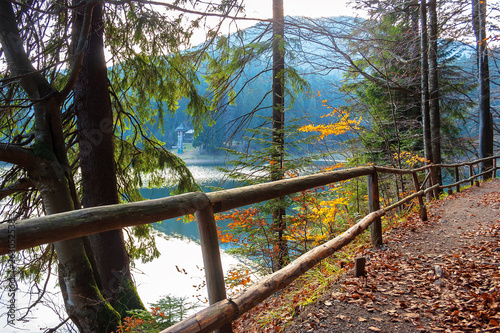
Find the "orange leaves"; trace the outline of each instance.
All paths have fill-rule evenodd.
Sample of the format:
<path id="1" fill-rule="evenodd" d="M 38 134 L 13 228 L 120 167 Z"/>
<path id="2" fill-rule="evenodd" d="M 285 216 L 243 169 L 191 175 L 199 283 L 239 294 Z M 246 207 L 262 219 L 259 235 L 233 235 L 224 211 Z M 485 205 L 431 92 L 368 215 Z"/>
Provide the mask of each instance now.
<path id="1" fill-rule="evenodd" d="M 151 315 L 154 317 L 160 317 L 167 318 L 167 317 L 163 311 L 161 311 L 160 307 L 151 307 Z"/>
<path id="2" fill-rule="evenodd" d="M 244 243 L 244 237 L 240 235 L 245 233 L 249 230 L 256 227 L 261 228 L 268 225 L 264 218 L 260 217 L 258 209 L 254 207 L 249 208 L 240 210 L 236 209 L 231 212 L 216 214 L 214 219 L 217 221 L 231 221 L 227 226 L 228 230 L 225 232 L 220 228 L 218 226 L 218 231 L 219 241 L 222 243 Z"/>
<path id="3" fill-rule="evenodd" d="M 149 318 L 143 318 L 144 314 L 140 315 L 133 315 L 123 318 L 123 325 L 117 327 L 116 333 L 137 332 L 151 332 L 157 325 L 156 319 L 159 318 L 166 319 L 167 317 L 163 311 L 161 311 L 159 307 L 151 307 L 151 312 L 150 314 L 145 311 L 145 315 Z"/>
<path id="4" fill-rule="evenodd" d="M 239 242 L 239 237 L 236 236 L 231 233 L 223 233 L 221 228 L 219 226 L 217 229 L 219 241 L 221 243 L 235 243 Z"/>
<path id="5" fill-rule="evenodd" d="M 335 170 L 345 168 L 346 165 L 343 163 L 337 163 L 333 165 L 328 167 L 322 168 L 322 172 L 334 171 Z"/>
<path id="6" fill-rule="evenodd" d="M 228 271 L 227 276 L 228 284 L 232 289 L 236 286 L 245 286 L 251 283 L 251 278 L 250 273 L 248 269 L 243 270 L 237 269 L 232 269 Z"/>

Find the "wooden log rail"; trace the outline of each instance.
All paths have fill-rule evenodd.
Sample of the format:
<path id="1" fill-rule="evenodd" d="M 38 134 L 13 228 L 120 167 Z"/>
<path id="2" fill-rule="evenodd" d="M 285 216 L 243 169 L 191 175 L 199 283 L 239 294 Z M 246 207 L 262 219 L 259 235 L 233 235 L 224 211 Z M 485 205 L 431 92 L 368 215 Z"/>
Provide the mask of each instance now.
<path id="1" fill-rule="evenodd" d="M 206 275 L 210 306 L 204 310 L 169 328 L 162 332 L 208 332 L 219 328 L 221 332 L 231 332 L 230 323 L 275 292 L 285 287 L 305 272 L 349 243 L 358 235 L 370 226 L 372 245 L 382 245 L 382 232 L 381 217 L 391 210 L 417 198 L 419 202 L 421 219 L 426 220 L 427 216 L 423 197 L 430 192 L 436 194 L 439 189 L 455 187 L 459 190 L 459 185 L 489 174 L 496 176 L 497 165 L 496 161 L 500 156 L 494 156 L 489 158 L 459 164 L 445 165 L 430 165 L 412 170 L 406 170 L 375 166 L 366 166 L 328 172 L 238 188 L 208 193 L 195 192 L 161 199 L 83 209 L 0 225 L 0 255 L 41 245 L 110 230 L 144 224 L 195 213 L 198 225 Z M 226 299 L 226 295 L 215 222 L 213 214 L 326 185 L 368 175 L 369 214 L 352 227 L 332 240 L 309 251 L 284 268 L 268 276 L 230 299 Z M 389 173 L 412 176 L 415 189 L 414 193 L 381 210 L 378 185 L 378 173 Z M 455 169 L 455 183 L 446 186 L 436 183 L 435 171 L 445 167 Z M 493 159 L 493 168 L 474 175 L 474 165 L 481 163 Z M 459 181 L 459 167 L 469 166 L 469 178 Z M 428 173 L 423 183 L 419 184 L 417 173 L 424 171 Z M 15 244 L 9 243 L 15 233 Z M 431 184 L 424 190 L 428 178 Z"/>
<path id="2" fill-rule="evenodd" d="M 265 277 L 248 288 L 229 299 L 217 303 L 178 323 L 161 332 L 181 332 L 185 333 L 194 332 L 209 332 L 229 323 L 258 304 L 277 291 L 284 288 L 301 275 L 313 267 L 322 260 L 328 257 L 349 243 L 375 221 L 385 214 L 384 210 L 379 210 L 369 214 L 342 234 L 304 254 L 285 267 L 276 272 Z"/>
<path id="3" fill-rule="evenodd" d="M 194 213 L 211 205 L 214 213 L 222 212 L 239 207 L 256 203 L 317 187 L 375 173 L 374 167 L 357 167 L 349 169 L 334 171 L 238 188 L 208 193 L 195 192 L 159 199 L 131 203 L 111 205 L 88 208 L 19 221 L 0 225 L 0 254 L 8 254 L 8 236 L 11 230 L 15 230 L 16 240 L 15 249 L 16 251 L 40 245 L 88 235 L 121 228 L 150 223 Z"/>

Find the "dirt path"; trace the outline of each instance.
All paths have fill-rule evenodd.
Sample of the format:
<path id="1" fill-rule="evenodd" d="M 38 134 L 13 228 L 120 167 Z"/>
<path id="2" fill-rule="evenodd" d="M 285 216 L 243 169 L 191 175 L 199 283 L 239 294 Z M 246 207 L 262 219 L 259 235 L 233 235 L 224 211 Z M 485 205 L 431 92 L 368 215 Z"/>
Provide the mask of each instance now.
<path id="1" fill-rule="evenodd" d="M 287 328 L 285 332 L 429 332 L 500 332 L 500 179 L 471 188 L 432 204 L 429 210 L 429 221 L 423 223 L 415 215 L 385 237 L 385 247 L 365 251 L 364 255 L 367 259 L 367 276 L 360 278 L 345 276 L 333 286 L 331 292 L 315 304 L 304 308 Z"/>

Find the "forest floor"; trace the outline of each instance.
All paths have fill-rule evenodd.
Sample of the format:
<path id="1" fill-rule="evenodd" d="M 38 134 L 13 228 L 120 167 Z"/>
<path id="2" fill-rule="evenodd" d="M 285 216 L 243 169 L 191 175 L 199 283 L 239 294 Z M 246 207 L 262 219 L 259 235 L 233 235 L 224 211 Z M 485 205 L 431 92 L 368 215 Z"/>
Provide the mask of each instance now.
<path id="1" fill-rule="evenodd" d="M 500 180 L 494 180 L 467 189 L 430 204 L 428 208 L 428 221 L 422 222 L 416 214 L 410 216 L 396 227 L 384 234 L 384 245 L 379 248 L 366 248 L 362 254 L 366 259 L 366 277 L 354 278 L 352 272 L 345 273 L 331 285 L 331 289 L 314 303 L 303 307 L 297 307 L 288 318 L 276 319 L 264 324 L 255 319 L 263 315 L 258 311 L 271 312 L 277 298 L 267 300 L 267 305 L 260 305 L 252 312 L 243 316 L 233 326 L 236 332 L 357 332 L 500 332 Z"/>

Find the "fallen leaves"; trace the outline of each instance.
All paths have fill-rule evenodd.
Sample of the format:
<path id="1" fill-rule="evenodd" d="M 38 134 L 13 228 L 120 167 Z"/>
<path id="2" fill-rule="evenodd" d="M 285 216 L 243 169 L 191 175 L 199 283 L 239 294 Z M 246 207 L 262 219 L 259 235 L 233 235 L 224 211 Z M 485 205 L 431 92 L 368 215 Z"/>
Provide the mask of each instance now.
<path id="1" fill-rule="evenodd" d="M 364 250 L 363 254 L 367 259 L 366 266 L 367 276 L 362 278 L 344 277 L 320 302 L 295 312 L 292 322 L 285 324 L 278 322 L 267 323 L 256 330 L 249 330 L 249 325 L 242 325 L 242 332 L 278 332 L 283 329 L 287 332 L 500 332 L 500 221 L 497 216 L 500 205 L 500 192 L 483 193 L 484 186 L 472 189 L 473 196 L 464 191 L 443 200 L 433 202 L 428 212 L 429 221 L 422 222 L 417 215 L 411 216 L 390 234 L 384 233 L 385 246 L 375 250 Z M 275 305 L 261 310 L 272 311 Z"/>
<path id="2" fill-rule="evenodd" d="M 340 300 L 349 303 L 355 303 L 372 313 L 380 313 L 395 322 L 405 321 L 410 322 L 420 329 L 439 332 L 451 331 L 464 332 L 482 330 L 498 329 L 500 317 L 500 242 L 498 237 L 500 229 L 499 220 L 488 223 L 477 222 L 473 226 L 464 224 L 457 226 L 461 219 L 442 219 L 439 215 L 439 222 L 450 230 L 454 229 L 473 240 L 466 243 L 459 237 L 447 237 L 442 230 L 429 230 L 427 225 L 414 221 L 413 227 L 418 229 L 420 236 L 414 237 L 404 230 L 397 234 L 391 236 L 391 242 L 395 242 L 400 248 L 392 247 L 381 250 L 367 250 L 364 255 L 370 258 L 367 263 L 367 276 L 366 280 L 351 278 L 347 278 L 343 284 L 343 293 L 335 296 Z M 500 194 L 487 195 L 487 203 L 499 208 Z M 429 241 L 422 252 L 415 238 Z M 441 244 L 442 238 L 449 239 L 447 244 Z M 441 246 L 445 246 L 447 251 L 443 251 Z M 404 249 L 404 254 L 398 249 Z"/>

